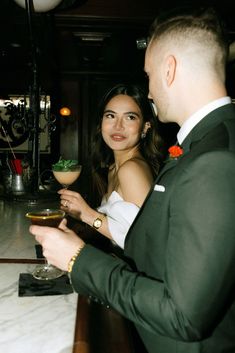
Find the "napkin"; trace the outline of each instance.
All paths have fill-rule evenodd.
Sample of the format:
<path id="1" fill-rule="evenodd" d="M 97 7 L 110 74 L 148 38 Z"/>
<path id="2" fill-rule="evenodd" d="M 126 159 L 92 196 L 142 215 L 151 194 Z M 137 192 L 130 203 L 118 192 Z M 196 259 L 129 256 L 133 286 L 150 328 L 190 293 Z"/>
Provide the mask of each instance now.
<path id="1" fill-rule="evenodd" d="M 73 293 L 73 289 L 70 283 L 69 277 L 66 274 L 58 278 L 51 280 L 38 280 L 34 278 L 31 274 L 27 273 L 21 273 L 19 277 L 19 282 L 18 293 L 19 297 L 32 296 L 38 296 L 57 295 L 61 295 Z"/>

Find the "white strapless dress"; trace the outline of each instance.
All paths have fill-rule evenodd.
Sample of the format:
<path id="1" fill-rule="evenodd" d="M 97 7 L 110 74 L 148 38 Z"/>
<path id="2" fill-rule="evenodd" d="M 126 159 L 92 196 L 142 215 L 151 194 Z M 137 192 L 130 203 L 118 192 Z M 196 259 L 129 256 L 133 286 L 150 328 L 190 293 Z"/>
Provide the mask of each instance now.
<path id="1" fill-rule="evenodd" d="M 126 235 L 137 214 L 139 211 L 139 207 L 132 203 L 124 201 L 120 195 L 115 191 L 113 191 L 107 200 L 104 196 L 101 205 L 97 209 L 98 211 L 107 215 L 108 225 L 109 230 L 114 241 L 118 245 L 122 248 L 124 248 L 124 244 Z"/>

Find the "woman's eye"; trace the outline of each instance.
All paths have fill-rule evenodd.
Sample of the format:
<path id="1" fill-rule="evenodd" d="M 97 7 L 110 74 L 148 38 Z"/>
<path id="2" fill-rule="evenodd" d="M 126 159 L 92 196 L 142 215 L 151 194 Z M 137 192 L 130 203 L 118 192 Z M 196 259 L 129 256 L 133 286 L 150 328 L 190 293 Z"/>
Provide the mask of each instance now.
<path id="1" fill-rule="evenodd" d="M 135 120 L 136 118 L 136 116 L 134 115 L 128 115 L 127 118 L 129 120 Z"/>
<path id="2" fill-rule="evenodd" d="M 106 114 L 103 116 L 108 119 L 113 119 L 114 117 L 114 115 L 110 113 Z"/>

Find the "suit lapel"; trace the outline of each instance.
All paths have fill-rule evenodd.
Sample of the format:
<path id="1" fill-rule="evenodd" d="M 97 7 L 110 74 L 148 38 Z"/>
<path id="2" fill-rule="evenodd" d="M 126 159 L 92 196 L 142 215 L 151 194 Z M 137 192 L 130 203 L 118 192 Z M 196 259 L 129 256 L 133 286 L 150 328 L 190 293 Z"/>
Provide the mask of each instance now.
<path id="1" fill-rule="evenodd" d="M 233 104 L 229 104 L 219 108 L 215 110 L 210 113 L 197 124 L 192 130 L 183 142 L 181 146 L 183 150 L 183 155 L 176 159 L 170 160 L 166 160 L 165 164 L 157 177 L 156 182 L 162 177 L 162 175 L 170 169 L 176 166 L 177 163 L 189 153 L 192 147 L 193 143 L 194 143 L 200 140 L 210 131 L 217 125 L 224 121 L 226 117 L 230 116 L 234 117 L 235 112 L 234 111 L 235 109 Z"/>
<path id="2" fill-rule="evenodd" d="M 219 124 L 230 116 L 234 119 L 235 112 L 235 108 L 233 104 L 228 104 L 221 107 L 211 112 L 196 125 L 183 142 L 181 146 L 183 149 L 183 155 L 175 159 L 167 159 L 164 163 L 164 165 L 160 171 L 155 181 L 153 186 L 147 196 L 144 203 L 145 204 L 154 189 L 154 187 L 166 172 L 175 167 L 180 161 L 182 159 L 189 153 L 194 143 L 200 140 L 212 129 Z"/>
<path id="3" fill-rule="evenodd" d="M 230 115 L 234 120 L 235 110 L 235 108 L 233 104 L 228 104 L 218 108 L 210 113 L 201 120 L 192 130 L 183 142 L 182 147 L 186 153 L 191 150 L 191 145 L 195 142 L 202 139 L 206 134 L 207 134 L 217 125 L 228 119 L 229 119 Z"/>
<path id="4" fill-rule="evenodd" d="M 165 164 L 160 171 L 155 181 L 155 185 L 158 181 L 162 176 L 164 174 L 168 171 L 176 166 L 181 157 L 173 159 L 170 159 L 165 161 Z"/>
<path id="5" fill-rule="evenodd" d="M 233 104 L 229 104 L 219 108 L 209 114 L 196 125 L 183 142 L 181 146 L 183 149 L 183 155 L 176 159 L 170 159 L 166 160 L 164 165 L 160 171 L 155 181 L 153 186 L 149 192 L 137 216 L 131 226 L 126 238 L 126 242 L 131 234 L 131 230 L 134 226 L 143 212 L 146 204 L 154 191 L 154 187 L 160 180 L 165 173 L 176 167 L 178 163 L 186 157 L 189 153 L 192 147 L 195 143 L 203 138 L 211 130 L 217 125 L 226 120 L 234 119 L 235 111 Z"/>

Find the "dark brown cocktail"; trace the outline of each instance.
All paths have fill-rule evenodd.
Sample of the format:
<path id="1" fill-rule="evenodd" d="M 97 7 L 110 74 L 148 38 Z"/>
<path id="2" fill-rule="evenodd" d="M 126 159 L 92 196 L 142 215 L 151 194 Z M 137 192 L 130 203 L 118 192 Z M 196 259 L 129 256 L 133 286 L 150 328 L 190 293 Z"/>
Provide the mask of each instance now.
<path id="1" fill-rule="evenodd" d="M 38 211 L 34 211 L 26 213 L 26 217 L 32 221 L 30 222 L 34 225 L 52 227 L 58 228 L 61 222 L 65 215 L 65 212 L 59 209 L 43 209 Z M 38 265 L 34 270 L 32 273 L 33 277 L 39 280 L 48 280 L 57 278 L 63 275 L 65 272 L 53 266 L 46 261 L 47 262 L 43 265 Z"/>
<path id="2" fill-rule="evenodd" d="M 65 212 L 61 210 L 57 209 L 45 209 L 38 211 L 28 212 L 26 215 L 27 218 L 30 218 L 32 224 L 42 226 L 54 227 L 57 228 L 64 217 L 65 216 Z"/>

